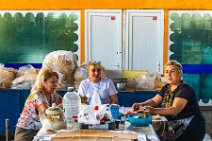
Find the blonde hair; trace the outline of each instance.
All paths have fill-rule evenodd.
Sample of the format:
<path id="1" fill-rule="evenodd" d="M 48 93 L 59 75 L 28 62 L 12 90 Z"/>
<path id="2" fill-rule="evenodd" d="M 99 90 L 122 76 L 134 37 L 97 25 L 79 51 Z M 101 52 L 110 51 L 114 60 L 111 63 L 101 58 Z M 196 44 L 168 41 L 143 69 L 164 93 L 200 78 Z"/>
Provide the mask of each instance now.
<path id="1" fill-rule="evenodd" d="M 59 76 L 57 72 L 53 72 L 52 70 L 46 69 L 42 69 L 40 70 L 35 83 L 34 86 L 33 86 L 31 91 L 40 91 L 44 90 L 44 87 L 41 85 L 48 80 L 50 78 L 54 76 L 56 76 L 59 81 Z"/>
<path id="2" fill-rule="evenodd" d="M 184 69 L 182 67 L 182 66 L 178 61 L 174 60 L 169 60 L 164 66 L 165 69 L 168 65 L 172 65 L 175 66 L 180 70 Z"/>
<path id="3" fill-rule="evenodd" d="M 91 61 L 88 63 L 88 69 L 89 71 L 90 67 L 99 68 L 97 69 L 102 69 L 102 67 L 101 62 Z"/>
<path id="4" fill-rule="evenodd" d="M 95 69 L 100 69 L 102 71 L 106 70 L 105 69 L 105 67 L 101 65 L 101 62 L 94 61 L 90 61 L 88 64 L 88 72 L 90 69 L 90 67 L 97 68 Z"/>

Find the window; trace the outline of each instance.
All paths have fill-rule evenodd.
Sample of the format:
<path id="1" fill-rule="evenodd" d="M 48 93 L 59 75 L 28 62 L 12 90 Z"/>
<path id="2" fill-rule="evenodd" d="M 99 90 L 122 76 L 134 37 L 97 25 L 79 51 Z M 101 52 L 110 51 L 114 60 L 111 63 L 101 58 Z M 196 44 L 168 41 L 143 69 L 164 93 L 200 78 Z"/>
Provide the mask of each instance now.
<path id="1" fill-rule="evenodd" d="M 80 29 L 79 25 L 80 15 L 79 11 L 0 11 L 0 63 L 41 63 L 46 55 L 51 52 L 57 50 L 68 50 L 74 52 L 78 57 L 80 52 L 79 43 L 79 29 Z"/>
<path id="2" fill-rule="evenodd" d="M 211 80 L 212 82 L 212 11 L 170 11 L 169 14 L 169 59 L 177 60 L 183 64 L 184 72 L 184 80 L 189 82 L 195 90 L 198 99 L 202 99 L 206 104 L 212 97 L 212 92 L 211 94 L 212 85 Z"/>

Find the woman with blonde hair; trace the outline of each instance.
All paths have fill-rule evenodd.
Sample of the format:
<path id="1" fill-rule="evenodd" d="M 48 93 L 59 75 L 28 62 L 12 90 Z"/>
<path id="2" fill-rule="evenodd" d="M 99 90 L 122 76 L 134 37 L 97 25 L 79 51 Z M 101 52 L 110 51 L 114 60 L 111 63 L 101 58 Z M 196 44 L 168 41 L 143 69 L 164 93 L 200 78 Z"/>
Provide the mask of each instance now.
<path id="1" fill-rule="evenodd" d="M 47 69 L 41 69 L 37 78 L 35 84 L 31 90 L 31 91 L 26 101 L 21 115 L 16 125 L 15 137 L 15 141 L 28 141 L 33 140 L 34 137 L 42 126 L 40 121 L 39 118 L 39 113 L 44 113 L 47 108 L 53 105 L 52 104 L 52 103 L 56 103 L 58 105 L 62 105 L 62 97 L 58 94 L 56 93 L 56 89 L 58 85 L 58 81 L 59 77 L 57 73 Z"/>
<path id="2" fill-rule="evenodd" d="M 159 92 L 155 97 L 144 102 L 140 103 L 136 103 L 133 105 L 133 109 L 148 112 L 151 114 L 158 114 L 164 116 L 168 119 L 169 127 L 167 132 L 162 132 L 161 140 L 174 141 L 186 141 L 190 140 L 195 141 L 202 141 L 205 134 L 205 121 L 200 111 L 198 103 L 193 88 L 188 84 L 182 80 L 182 76 L 183 72 L 182 69 L 182 65 L 178 62 L 174 60 L 170 60 L 164 67 L 164 75 L 166 79 L 167 83 Z M 161 105 L 158 109 L 157 107 Z M 164 127 L 163 131 L 166 129 Z"/>
<path id="3" fill-rule="evenodd" d="M 92 61 L 88 63 L 88 78 L 82 81 L 81 82 L 79 87 L 78 92 L 82 97 L 86 97 L 87 99 L 88 104 L 89 104 L 93 94 L 95 90 L 97 90 L 101 100 L 102 105 L 103 104 L 116 104 L 118 103 L 117 94 L 118 92 L 115 87 L 111 79 L 102 77 L 102 72 L 104 69 L 100 62 Z"/>

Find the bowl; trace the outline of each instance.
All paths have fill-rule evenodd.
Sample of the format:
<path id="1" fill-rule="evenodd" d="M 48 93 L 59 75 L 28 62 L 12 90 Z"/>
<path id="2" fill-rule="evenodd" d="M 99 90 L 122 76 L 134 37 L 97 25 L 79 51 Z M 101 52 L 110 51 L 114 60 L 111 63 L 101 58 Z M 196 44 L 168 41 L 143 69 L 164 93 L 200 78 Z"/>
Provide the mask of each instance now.
<path id="1" fill-rule="evenodd" d="M 123 82 L 117 82 L 116 84 L 116 88 L 119 90 L 124 90 L 126 86 L 127 83 Z"/>
<path id="2" fill-rule="evenodd" d="M 144 127 L 149 125 L 152 121 L 152 115 L 149 115 L 145 118 L 139 117 L 139 115 L 137 114 L 131 114 L 129 115 L 128 116 L 128 120 L 131 124 L 132 126 L 139 127 Z"/>

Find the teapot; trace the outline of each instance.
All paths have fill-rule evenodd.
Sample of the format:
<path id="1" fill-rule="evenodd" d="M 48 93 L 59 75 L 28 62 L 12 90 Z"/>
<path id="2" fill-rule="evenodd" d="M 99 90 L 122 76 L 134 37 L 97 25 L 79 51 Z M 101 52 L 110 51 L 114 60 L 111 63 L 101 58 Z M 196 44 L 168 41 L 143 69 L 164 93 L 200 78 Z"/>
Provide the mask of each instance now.
<path id="1" fill-rule="evenodd" d="M 56 106 L 56 103 L 53 103 L 52 106 L 45 110 L 45 113 L 40 117 L 42 125 L 42 126 L 41 130 L 45 131 L 52 130 L 54 131 L 62 129 L 66 129 L 66 124 L 62 109 Z"/>

